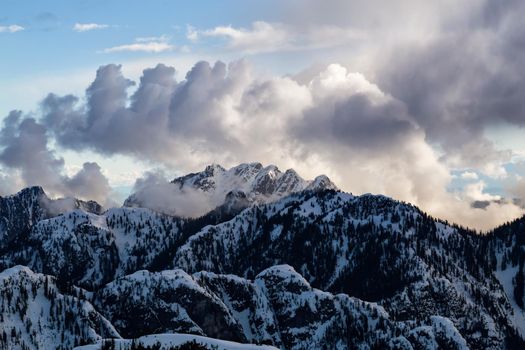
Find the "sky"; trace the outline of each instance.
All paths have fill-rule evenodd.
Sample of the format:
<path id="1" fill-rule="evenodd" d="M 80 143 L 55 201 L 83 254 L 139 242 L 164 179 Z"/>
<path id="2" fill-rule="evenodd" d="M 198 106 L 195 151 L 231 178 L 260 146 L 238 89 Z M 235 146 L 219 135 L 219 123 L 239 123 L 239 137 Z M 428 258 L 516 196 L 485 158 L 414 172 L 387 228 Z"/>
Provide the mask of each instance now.
<path id="1" fill-rule="evenodd" d="M 151 173 L 162 174 L 167 179 L 217 163 L 227 167 L 254 161 L 295 169 L 306 179 L 325 173 L 344 191 L 356 194 L 378 193 L 415 204 L 431 215 L 483 231 L 525 214 L 525 28 L 520 24 L 525 13 L 525 4 L 518 0 L 487 1 L 483 0 L 424 2 L 415 0 L 371 1 L 358 0 L 224 1 L 0 1 L 0 194 L 7 195 L 31 185 L 41 185 L 51 197 L 72 196 L 99 201 L 107 206 L 119 205 L 138 183 Z"/>

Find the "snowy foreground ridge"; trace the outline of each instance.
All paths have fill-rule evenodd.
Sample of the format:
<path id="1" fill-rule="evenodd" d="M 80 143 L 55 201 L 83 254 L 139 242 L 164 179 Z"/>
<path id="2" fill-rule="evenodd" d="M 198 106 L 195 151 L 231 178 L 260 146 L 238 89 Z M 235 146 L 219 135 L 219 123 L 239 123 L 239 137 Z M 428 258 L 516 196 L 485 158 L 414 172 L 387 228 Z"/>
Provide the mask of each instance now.
<path id="1" fill-rule="evenodd" d="M 144 348 L 158 346 L 157 349 L 162 350 L 171 349 L 189 344 L 197 344 L 204 348 L 210 348 L 220 350 L 278 350 L 272 346 L 246 344 L 242 344 L 233 342 L 194 335 L 170 333 L 171 334 L 157 334 L 140 337 L 134 340 L 124 339 L 108 340 L 94 344 L 76 347 L 75 350 L 100 350 L 104 345 L 111 346 L 116 350 L 123 350 L 131 348 L 135 344 Z"/>
<path id="2" fill-rule="evenodd" d="M 0 349 L 396 349 L 525 349 L 524 277 L 525 247 L 525 217 L 481 235 L 430 217 L 416 207 L 382 196 L 368 195 L 356 196 L 340 191 L 325 175 L 305 181 L 293 169 L 282 172 L 276 167 L 252 163 L 226 169 L 214 164 L 203 171 L 180 177 L 168 183 L 148 183 L 128 198 L 123 207 L 105 210 L 95 202 L 70 199 L 50 200 L 39 186 L 0 199 Z"/>

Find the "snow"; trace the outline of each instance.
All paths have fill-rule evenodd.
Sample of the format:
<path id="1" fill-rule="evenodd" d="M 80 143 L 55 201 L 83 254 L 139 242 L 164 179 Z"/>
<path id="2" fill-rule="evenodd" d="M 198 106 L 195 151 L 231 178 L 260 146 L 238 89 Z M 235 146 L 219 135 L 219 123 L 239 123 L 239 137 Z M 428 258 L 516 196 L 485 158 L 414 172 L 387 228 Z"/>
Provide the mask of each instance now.
<path id="1" fill-rule="evenodd" d="M 215 166 L 209 169 L 213 173 L 208 182 L 221 189 L 234 187 L 249 191 L 256 205 L 243 211 L 227 222 L 205 227 L 174 248 L 174 262 L 162 268 L 181 267 L 191 273 L 203 269 L 216 271 L 190 274 L 178 269 L 152 273 L 145 270 L 170 239 L 176 241 L 181 237 L 178 227 L 184 227 L 184 222 L 170 217 L 167 225 L 163 221 L 166 217 L 147 209 L 135 208 L 112 209 L 101 215 L 92 214 L 78 209 L 34 225 L 29 238 L 33 242 L 39 242 L 50 265 L 42 269 L 39 264 L 44 264 L 33 255 L 34 266 L 44 271 L 71 263 L 69 254 L 89 261 L 80 282 L 110 282 L 102 289 L 114 296 L 135 301 L 147 301 L 153 305 L 159 298 L 156 291 L 168 292 L 178 288 L 181 295 L 196 293 L 219 306 L 222 318 L 239 328 L 250 341 L 259 340 L 263 337 L 279 342 L 291 334 L 313 344 L 322 343 L 343 315 L 355 322 L 366 318 L 367 330 L 373 330 L 379 319 L 371 316 L 371 311 L 398 327 L 400 322 L 392 321 L 383 307 L 341 294 L 335 295 L 312 288 L 311 284 L 330 291 L 340 275 L 350 272 L 366 252 L 364 242 L 379 231 L 387 248 L 392 242 L 401 241 L 395 248 L 399 257 L 380 261 L 397 267 L 407 265 L 404 277 L 413 277 L 414 281 L 394 298 L 380 301 L 390 312 L 414 302 L 429 303 L 429 314 L 437 314 L 430 319 L 417 319 L 417 326 L 402 323 L 403 335 L 398 337 L 388 334 L 393 344 L 406 344 L 410 333 L 417 332 L 425 335 L 429 349 L 436 343 L 437 336 L 441 335 L 465 348 L 467 343 L 454 324 L 461 330 L 469 341 L 485 334 L 495 343 L 504 339 L 506 327 L 500 319 L 509 320 L 525 337 L 525 314 L 514 302 L 512 280 L 517 270 L 517 266 L 493 272 L 503 288 L 488 274 L 474 277 L 456 251 L 446 251 L 446 242 L 452 245 L 468 236 L 443 222 L 435 222 L 438 243 L 423 241 L 425 232 L 417 231 L 417 224 L 406 230 L 405 217 L 419 218 L 422 213 L 416 208 L 383 196 L 366 195 L 358 197 L 346 193 L 326 192 L 320 195 L 309 192 L 292 192 L 309 185 L 292 170 L 282 173 L 274 166 L 264 168 L 259 164 L 246 164 L 227 170 Z M 318 255 L 311 261 L 291 261 L 278 250 L 290 239 L 301 240 L 302 228 L 318 223 L 322 237 L 316 237 L 323 253 L 331 257 L 324 276 L 315 280 Z M 264 245 L 263 257 L 271 257 L 258 268 L 279 264 L 260 272 L 254 267 L 243 267 L 242 253 L 260 238 Z M 191 309 L 179 299 L 166 304 L 166 309 L 184 321 L 193 322 L 186 311 Z M 286 179 L 276 185 L 277 189 L 258 203 L 255 188 L 268 180 Z M 105 280 L 101 279 L 105 255 L 109 255 L 109 246 L 119 264 L 115 274 L 112 269 Z M 21 274 L 40 278 L 26 267 L 17 266 L 0 273 L 0 282 Z M 300 323 L 296 315 L 312 312 L 309 323 L 281 328 L 281 318 L 289 318 Z M 486 307 L 475 305 L 474 293 L 485 295 L 502 314 L 497 314 Z M 279 220 L 279 214 L 291 214 L 296 227 L 286 232 Z M 146 342 L 156 339 L 171 341 L 184 335 L 167 334 L 143 337 Z M 444 298 L 444 307 L 426 297 L 427 291 Z M 483 332 L 470 333 L 465 323 L 478 322 Z M 225 271 L 258 277 L 252 281 L 233 275 L 218 274 Z M 83 316 L 96 312 L 88 302 L 80 308 Z M 449 270 L 444 273 L 431 261 L 435 255 Z M 203 277 L 219 280 L 217 290 L 203 282 Z M 413 236 L 417 233 L 424 247 L 416 252 Z M 30 319 L 38 320 L 40 309 L 28 308 Z M 19 330 L 26 326 L 14 316 L 10 321 Z M 41 294 L 34 299 L 38 305 L 48 305 Z M 476 311 L 475 321 L 459 314 Z M 371 230 L 354 230 L 359 224 Z M 318 248 L 309 240 L 308 250 Z M 112 306 L 104 303 L 97 305 L 100 309 Z M 161 330 L 167 332 L 182 330 L 175 328 Z M 398 214 L 401 221 L 393 220 L 393 214 Z M 323 314 L 325 306 L 330 305 L 331 310 Z M 129 340 L 117 341 L 124 347 Z M 195 322 L 195 330 L 204 333 L 201 329 Z M 99 336 L 90 328 L 92 338 Z M 298 267 L 298 273 L 286 262 Z M 442 311 L 448 318 L 436 315 Z M 97 299 L 96 291 L 89 298 Z M 113 324 L 120 326 L 118 318 Z"/>
<path id="2" fill-rule="evenodd" d="M 450 319 L 440 316 L 431 316 L 430 319 L 431 319 L 433 328 L 437 334 L 438 333 L 443 334 L 446 338 L 454 341 L 458 347 L 458 350 L 469 350 L 468 346 L 465 340 L 461 335 L 454 325 Z"/>
<path id="3" fill-rule="evenodd" d="M 256 204 L 271 203 L 285 197 L 305 190 L 314 191 L 337 188 L 324 174 L 311 181 L 304 180 L 291 168 L 282 173 L 274 164 L 264 167 L 259 163 L 249 163 L 238 165 L 227 170 L 216 164 L 207 166 L 204 171 L 187 175 L 173 180 L 173 185 L 182 188 L 190 188 L 199 191 L 199 196 L 209 204 L 206 210 L 222 205 L 228 193 L 233 192 L 243 192 L 250 203 Z M 143 191 L 131 195 L 125 202 L 125 206 L 149 206 L 153 209 L 167 213 L 173 213 L 173 208 L 166 208 L 154 207 L 141 199 L 145 193 Z M 163 206 L 174 205 L 167 203 Z M 206 214 L 202 211 L 201 215 Z"/>
<path id="4" fill-rule="evenodd" d="M 12 350 L 25 349 L 28 345 L 30 349 L 53 349 L 61 345 L 69 348 L 76 341 L 80 340 L 94 342 L 101 338 L 93 328 L 93 324 L 97 324 L 97 329 L 102 329 L 109 334 L 118 337 L 118 333 L 109 322 L 98 314 L 90 303 L 84 300 L 80 300 L 75 297 L 61 294 L 52 278 L 32 271 L 26 267 L 16 266 L 0 273 L 0 295 L 11 294 L 11 298 L 2 300 L 0 307 L 2 314 L 2 329 L 6 331 L 7 336 L 6 345 Z M 72 316 L 77 328 L 68 328 L 65 321 L 68 314 Z M 10 335 L 13 329 L 18 335 L 13 339 Z M 83 329 L 81 334 L 71 329 Z"/>
<path id="5" fill-rule="evenodd" d="M 439 237 L 445 240 L 449 239 L 451 235 L 457 234 L 457 230 L 454 228 L 450 226 L 448 226 L 441 222 L 436 222 L 436 224 L 435 224 Z"/>
<path id="6" fill-rule="evenodd" d="M 0 273 L 0 279 L 5 279 L 12 278 L 17 275 L 23 272 L 31 276 L 35 275 L 33 271 L 27 267 L 25 266 L 20 265 L 16 265 L 16 266 L 6 269 L 1 272 Z"/>
<path id="7" fill-rule="evenodd" d="M 278 350 L 275 347 L 250 344 L 244 344 L 228 341 L 215 339 L 201 336 L 185 334 L 159 334 L 142 336 L 136 339 L 136 343 L 146 346 L 152 346 L 157 344 L 161 345 L 161 350 L 176 346 L 179 346 L 189 342 L 195 341 L 200 344 L 211 347 L 213 346 L 217 347 L 217 350 Z M 115 339 L 115 350 L 126 350 L 131 344 L 132 340 L 126 339 Z M 74 350 L 100 350 L 101 344 L 76 347 Z"/>
<path id="8" fill-rule="evenodd" d="M 525 336 L 525 313 L 516 303 L 514 299 L 513 292 L 514 289 L 513 284 L 513 280 L 518 270 L 518 266 L 513 267 L 509 265 L 506 270 L 497 269 L 494 273 L 496 277 L 502 286 L 508 300 L 512 307 L 513 313 L 509 317 L 515 327 L 522 336 Z M 502 266 L 501 265 L 498 261 L 498 266 Z"/>

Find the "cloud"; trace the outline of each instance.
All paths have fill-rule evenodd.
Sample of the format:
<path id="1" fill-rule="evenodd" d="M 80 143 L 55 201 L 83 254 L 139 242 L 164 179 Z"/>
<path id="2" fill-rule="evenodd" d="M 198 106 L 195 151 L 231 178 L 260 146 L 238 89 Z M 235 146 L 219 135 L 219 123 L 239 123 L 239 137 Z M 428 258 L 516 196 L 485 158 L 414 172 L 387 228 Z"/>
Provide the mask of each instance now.
<path id="1" fill-rule="evenodd" d="M 228 45 L 231 49 L 249 52 L 259 52 L 269 50 L 274 50 L 289 45 L 290 37 L 286 29 L 280 24 L 258 21 L 253 23 L 250 29 L 240 28 L 234 28 L 231 26 L 220 26 L 200 32 L 200 36 L 215 37 L 224 38 L 228 40 Z M 196 37 L 195 32 L 190 32 L 190 37 Z"/>
<path id="2" fill-rule="evenodd" d="M 94 30 L 105 29 L 109 27 L 110 26 L 106 24 L 88 23 L 75 23 L 72 29 L 77 32 L 85 32 Z"/>
<path id="3" fill-rule="evenodd" d="M 96 200 L 106 205 L 109 199 L 108 196 L 111 192 L 108 180 L 102 173 L 100 166 L 94 162 L 85 162 L 80 170 L 71 177 L 65 177 L 63 181 L 68 193 L 68 192 L 75 196 L 80 198 Z"/>
<path id="4" fill-rule="evenodd" d="M 25 30 L 25 28 L 19 25 L 14 24 L 12 25 L 4 26 L 0 26 L 0 33 L 14 33 L 19 32 Z"/>
<path id="5" fill-rule="evenodd" d="M 138 42 L 166 42 L 170 40 L 170 38 L 169 37 L 165 35 L 161 35 L 161 36 L 140 37 L 136 38 L 135 41 Z"/>
<path id="6" fill-rule="evenodd" d="M 255 160 L 295 169 L 307 178 L 326 173 L 342 188 L 353 193 L 380 193 L 417 204 L 434 215 L 474 227 L 485 229 L 521 214 L 523 210 L 512 203 L 491 203 L 483 210 L 470 207 L 473 200 L 484 200 L 490 196 L 479 186 L 460 196 L 446 191 L 452 179 L 450 166 L 428 141 L 426 130 L 404 102 L 383 91 L 362 74 L 349 71 L 341 65 L 331 64 L 310 79 L 300 82 L 289 77 L 264 77 L 256 75 L 248 62 L 242 60 L 228 64 L 199 62 L 189 71 L 183 81 L 175 81 L 175 69 L 164 65 L 145 70 L 135 93 L 128 95 L 127 91 L 134 83 L 124 77 L 118 65 L 103 66 L 98 71 L 95 79 L 86 91 L 85 97 L 49 95 L 42 103 L 41 122 L 60 147 L 77 150 L 92 150 L 106 155 L 122 154 L 164 164 L 168 167 L 192 171 L 214 162 L 229 166 Z M 199 208 L 201 201 L 196 195 L 177 193 L 174 198 L 191 195 L 192 208 Z M 160 186 L 155 193 L 164 191 Z"/>
<path id="7" fill-rule="evenodd" d="M 520 15 L 525 9 L 524 2 L 509 0 L 496 4 L 478 1 L 459 17 L 465 20 L 459 23 L 444 22 L 437 26 L 436 33 L 422 42 L 405 42 L 401 45 L 394 46 L 390 54 L 383 52 L 384 60 L 379 60 L 377 82 L 381 88 L 403 102 L 425 132 L 429 141 L 443 149 L 445 161 L 451 166 L 458 168 L 477 168 L 487 175 L 494 177 L 503 177 L 507 175 L 502 165 L 511 160 L 512 150 L 498 149 L 485 135 L 485 130 L 495 125 L 508 124 L 520 127 L 525 127 L 525 47 L 522 43 L 525 32 L 521 25 Z"/>
<path id="8" fill-rule="evenodd" d="M 212 210 L 217 204 L 212 201 L 210 197 L 203 192 L 190 188 L 181 189 L 169 182 L 164 172 L 159 169 L 154 171 L 146 172 L 143 177 L 136 180 L 133 190 L 133 200 L 126 205 L 137 205 L 149 208 L 170 215 L 175 215 L 183 217 L 198 217 Z"/>
<path id="9" fill-rule="evenodd" d="M 186 35 L 187 39 L 193 42 L 197 41 L 199 38 L 199 33 L 196 29 L 196 28 L 190 25 L 187 25 L 186 28 Z"/>
<path id="10" fill-rule="evenodd" d="M 159 37 L 140 37 L 135 39 L 135 43 L 120 45 L 104 49 L 101 51 L 105 53 L 126 52 L 138 52 L 157 53 L 175 50 L 175 46 L 169 43 L 169 38 L 165 36 L 161 36 Z"/>
<path id="11" fill-rule="evenodd" d="M 3 126 L 0 132 L 0 164 L 11 170 L 4 177 L 2 182 L 5 187 L 1 189 L 4 194 L 14 192 L 21 187 L 27 186 L 40 185 L 53 196 L 74 196 L 84 199 L 91 199 L 96 200 L 103 204 L 109 203 L 110 188 L 107 180 L 96 163 L 84 163 L 83 168 L 71 177 L 64 175 L 64 160 L 56 155 L 48 146 L 49 142 L 46 127 L 31 117 L 24 117 L 20 111 L 12 111 L 4 120 Z M 16 186 L 5 186 L 9 184 Z"/>
<path id="12" fill-rule="evenodd" d="M 484 191 L 486 184 L 484 181 L 478 181 L 478 182 L 467 185 L 464 190 L 464 195 L 469 199 L 475 201 L 497 201 L 503 199 L 498 195 L 492 195 Z"/>
<path id="13" fill-rule="evenodd" d="M 203 38 L 217 38 L 225 40 L 227 48 L 230 50 L 253 54 L 257 53 L 296 50 L 307 50 L 324 48 L 347 44 L 356 40 L 364 38 L 364 33 L 351 28 L 329 25 L 317 26 L 302 30 L 286 24 L 280 23 L 272 23 L 261 21 L 256 21 L 252 23 L 250 28 L 236 28 L 230 25 L 226 26 L 218 26 L 212 29 L 198 30 L 191 26 L 187 26 L 187 32 L 186 36 L 191 42 L 196 42 Z"/>
<path id="14" fill-rule="evenodd" d="M 470 171 L 466 171 L 462 173 L 461 172 L 460 178 L 466 180 L 478 180 L 479 177 L 478 177 L 477 173 Z"/>

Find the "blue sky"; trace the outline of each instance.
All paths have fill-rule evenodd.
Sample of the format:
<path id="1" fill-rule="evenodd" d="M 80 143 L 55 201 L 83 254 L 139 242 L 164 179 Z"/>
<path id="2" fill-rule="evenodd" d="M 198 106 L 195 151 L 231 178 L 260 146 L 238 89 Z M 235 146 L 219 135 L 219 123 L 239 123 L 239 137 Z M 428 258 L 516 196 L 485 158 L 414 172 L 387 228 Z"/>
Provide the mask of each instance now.
<path id="1" fill-rule="evenodd" d="M 15 23 L 26 28 L 15 36 L 2 36 L 3 55 L 1 63 L 2 74 L 6 78 L 16 78 L 22 75 L 30 75 L 36 72 L 50 72 L 76 69 L 80 66 L 90 67 L 130 57 L 119 54 L 103 55 L 98 52 L 104 49 L 132 42 L 138 37 L 154 37 L 164 35 L 170 37 L 174 45 L 181 46 L 187 44 L 186 33 L 186 25 L 204 28 L 208 28 L 224 24 L 248 25 L 261 16 L 271 18 L 272 1 L 265 2 L 265 5 L 243 1 L 212 1 L 190 2 L 168 1 L 149 1 L 146 7 L 143 1 L 48 1 L 44 2 L 26 1 L 2 1 L 2 14 L 0 22 L 7 25 Z M 107 30 L 93 30 L 79 34 L 72 29 L 76 23 L 94 23 L 108 25 Z"/>
<path id="2" fill-rule="evenodd" d="M 5 118 L 14 110 L 22 111 L 18 118 L 5 119 L 0 138 L 1 191 L 8 194 L 24 186 L 41 182 L 50 194 L 88 196 L 71 186 L 89 172 L 111 187 L 108 199 L 88 183 L 102 202 L 117 203 L 132 189 L 134 181 L 148 171 L 163 171 L 167 178 L 200 168 L 213 161 L 230 167 L 242 161 L 257 161 L 295 168 L 307 178 L 326 171 L 346 191 L 382 193 L 420 205 L 432 214 L 484 228 L 522 214 L 525 201 L 524 131 L 525 119 L 522 49 L 515 40 L 523 35 L 520 20 L 524 5 L 508 0 L 496 10 L 489 0 L 472 0 L 459 6 L 453 1 L 422 3 L 414 0 L 374 1 L 355 0 L 267 1 L 0 1 L 0 115 Z M 139 84 L 144 69 L 157 67 L 158 62 L 177 69 L 173 78 L 170 69 L 159 67 L 143 85 Z M 40 150 L 25 145 L 24 131 L 41 138 Z M 70 106 L 67 98 L 43 101 L 50 92 L 60 96 L 75 96 L 77 102 Z M 91 84 L 104 92 L 98 100 L 84 92 Z M 472 203 L 486 202 L 485 208 L 471 208 Z M 185 81 L 185 74 L 193 68 L 192 77 Z M 142 88 L 148 94 L 131 96 Z M 195 65 L 204 59 L 209 65 Z M 147 131 L 151 139 L 141 140 Z M 132 87 L 124 79 L 136 82 Z M 138 128 L 127 130 L 129 124 Z"/>

